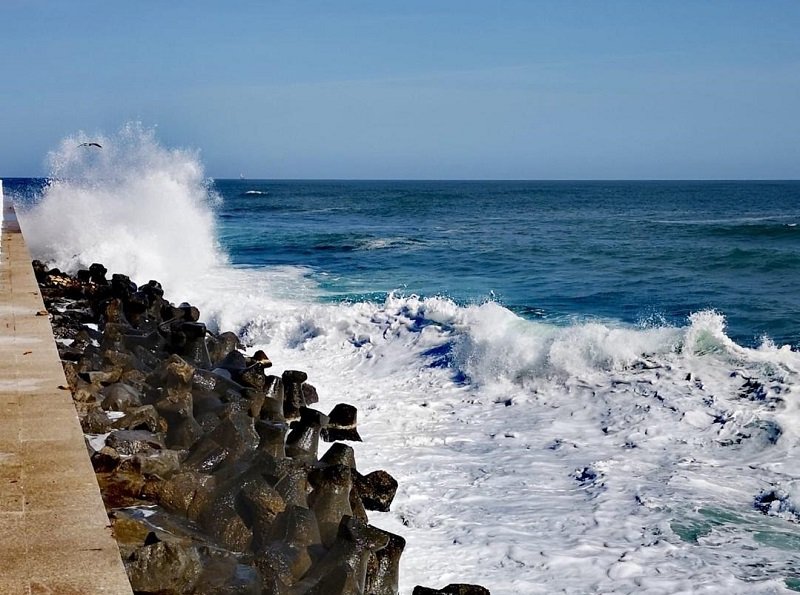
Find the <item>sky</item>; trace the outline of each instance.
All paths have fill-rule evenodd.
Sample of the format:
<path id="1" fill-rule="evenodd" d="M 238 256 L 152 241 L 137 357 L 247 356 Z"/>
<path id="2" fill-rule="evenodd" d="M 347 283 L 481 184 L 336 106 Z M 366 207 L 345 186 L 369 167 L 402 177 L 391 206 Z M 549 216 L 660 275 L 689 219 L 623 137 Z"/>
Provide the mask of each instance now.
<path id="1" fill-rule="evenodd" d="M 207 172 L 212 177 L 392 179 L 800 179 L 800 1 L 772 1 L 534 1 L 406 0 L 402 1 L 140 0 L 131 3 L 102 0 L 1 0 L 0 177 L 46 175 L 45 157 L 64 137 L 79 131 L 112 133 L 133 120 L 154 128 L 164 146 L 198 149 Z"/>

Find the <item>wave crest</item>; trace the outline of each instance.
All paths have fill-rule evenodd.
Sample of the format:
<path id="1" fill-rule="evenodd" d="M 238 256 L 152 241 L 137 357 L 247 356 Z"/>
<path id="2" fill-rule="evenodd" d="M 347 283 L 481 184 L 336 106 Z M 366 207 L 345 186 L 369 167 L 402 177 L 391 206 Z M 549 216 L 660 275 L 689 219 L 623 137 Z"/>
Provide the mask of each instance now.
<path id="1" fill-rule="evenodd" d="M 157 279 L 169 286 L 185 286 L 191 278 L 225 262 L 225 258 L 217 243 L 213 207 L 220 199 L 207 182 L 197 151 L 164 148 L 156 139 L 154 129 L 148 129 L 137 123 L 128 123 L 115 134 L 89 136 L 82 132 L 64 139 L 58 149 L 49 154 L 49 180 L 38 203 L 19 214 L 31 252 L 37 257 L 67 271 L 74 271 L 93 262 L 101 262 L 113 272 L 124 272 L 139 280 Z M 98 142 L 103 148 L 79 146 L 88 140 Z"/>

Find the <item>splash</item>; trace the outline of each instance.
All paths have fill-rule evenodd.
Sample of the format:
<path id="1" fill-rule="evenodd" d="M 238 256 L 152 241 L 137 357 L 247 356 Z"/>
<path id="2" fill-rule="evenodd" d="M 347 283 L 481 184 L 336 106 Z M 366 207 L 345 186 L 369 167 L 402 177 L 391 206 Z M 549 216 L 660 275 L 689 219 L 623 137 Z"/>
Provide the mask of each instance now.
<path id="1" fill-rule="evenodd" d="M 71 273 L 94 262 L 101 262 L 114 272 L 124 272 L 140 282 L 156 278 L 172 288 L 184 288 L 195 277 L 225 263 L 225 257 L 217 244 L 213 208 L 220 198 L 210 187 L 196 151 L 165 148 L 156 140 L 155 131 L 137 123 L 127 123 L 116 134 L 88 136 L 82 132 L 62 140 L 59 148 L 48 154 L 49 180 L 37 205 L 19 214 L 33 256 Z M 79 146 L 89 140 L 98 142 L 103 148 Z"/>

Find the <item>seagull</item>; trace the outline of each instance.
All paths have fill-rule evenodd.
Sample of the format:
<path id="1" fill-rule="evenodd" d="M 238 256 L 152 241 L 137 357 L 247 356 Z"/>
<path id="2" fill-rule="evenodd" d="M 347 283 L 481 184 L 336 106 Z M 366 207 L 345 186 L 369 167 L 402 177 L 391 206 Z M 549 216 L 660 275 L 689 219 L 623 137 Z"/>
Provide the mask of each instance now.
<path id="1" fill-rule="evenodd" d="M 103 148 L 101 147 L 103 146 L 96 142 L 85 142 L 78 145 L 80 147 L 92 147 Z"/>

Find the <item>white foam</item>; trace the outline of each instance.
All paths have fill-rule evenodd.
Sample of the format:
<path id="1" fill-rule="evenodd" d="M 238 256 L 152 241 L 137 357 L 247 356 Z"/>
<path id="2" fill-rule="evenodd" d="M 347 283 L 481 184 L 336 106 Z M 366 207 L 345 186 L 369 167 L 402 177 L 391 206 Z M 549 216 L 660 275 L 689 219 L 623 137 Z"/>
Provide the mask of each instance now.
<path id="1" fill-rule="evenodd" d="M 178 291 L 196 276 L 224 261 L 216 242 L 214 219 L 209 203 L 219 199 L 210 190 L 196 152 L 164 148 L 157 143 L 153 131 L 136 124 L 128 124 L 113 136 L 80 134 L 65 139 L 57 150 L 49 154 L 50 181 L 36 206 L 19 214 L 31 252 L 70 272 L 95 261 L 103 263 L 112 272 L 125 272 L 143 283 L 152 278 L 169 280 Z M 89 138 L 103 146 L 99 149 L 78 146 Z"/>

